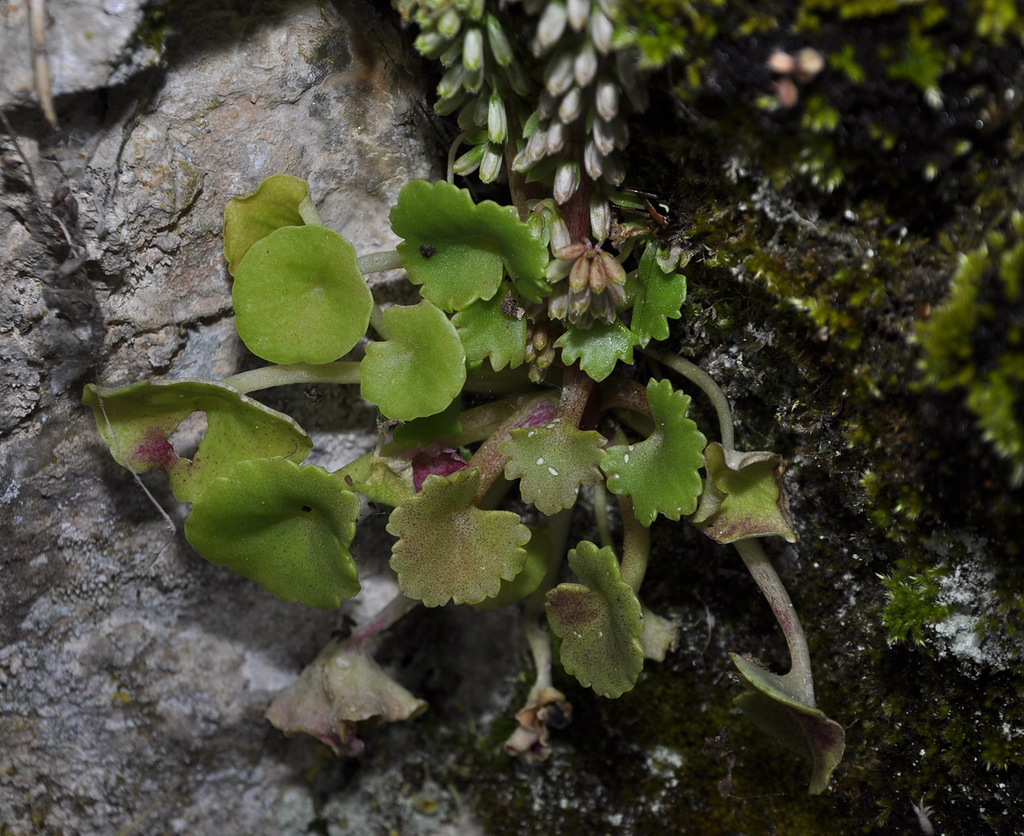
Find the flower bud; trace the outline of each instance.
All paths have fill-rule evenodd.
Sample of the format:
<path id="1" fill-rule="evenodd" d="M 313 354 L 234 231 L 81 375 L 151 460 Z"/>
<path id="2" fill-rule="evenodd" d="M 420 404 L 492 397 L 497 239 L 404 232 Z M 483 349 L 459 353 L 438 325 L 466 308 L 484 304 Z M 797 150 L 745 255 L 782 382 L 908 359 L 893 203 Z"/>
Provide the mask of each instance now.
<path id="1" fill-rule="evenodd" d="M 564 31 L 567 19 L 566 8 L 561 0 L 551 0 L 545 8 L 538 22 L 536 34 L 532 47 L 534 54 L 538 56 L 542 55 L 558 42 Z"/>
<path id="2" fill-rule="evenodd" d="M 578 119 L 582 110 L 583 97 L 581 89 L 577 86 L 573 86 L 563 97 L 558 110 L 558 116 L 560 121 L 564 124 L 570 124 Z"/>
<path id="3" fill-rule="evenodd" d="M 574 77 L 577 84 L 581 87 L 586 87 L 591 83 L 596 75 L 598 67 L 598 62 L 597 55 L 592 44 L 588 41 L 582 47 L 575 57 L 573 67 Z"/>
<path id="4" fill-rule="evenodd" d="M 612 153 L 604 158 L 603 163 L 603 177 L 609 183 L 615 186 L 619 186 L 625 178 L 625 170 L 623 161 L 621 157 L 618 153 Z"/>
<path id="5" fill-rule="evenodd" d="M 527 143 L 524 153 L 527 164 L 532 165 L 544 157 L 547 137 L 547 131 L 539 126 L 531 135 Z"/>
<path id="6" fill-rule="evenodd" d="M 609 202 L 596 190 L 590 197 L 590 224 L 593 237 L 599 242 L 604 240 L 609 236 L 611 220 L 611 212 Z"/>
<path id="7" fill-rule="evenodd" d="M 591 260 L 584 256 L 575 259 L 568 278 L 569 287 L 571 292 L 578 293 L 582 291 L 590 285 L 591 277 Z"/>
<path id="8" fill-rule="evenodd" d="M 566 5 L 566 11 L 568 22 L 571 27 L 574 31 L 580 31 L 587 22 L 591 9 L 591 4 L 590 0 L 567 0 Z"/>
<path id="9" fill-rule="evenodd" d="M 480 172 L 479 176 L 482 182 L 487 183 L 494 182 L 500 174 L 502 169 L 503 156 L 500 145 L 488 143 L 484 146 L 485 150 L 483 156 L 480 166 Z"/>
<path id="10" fill-rule="evenodd" d="M 422 32 L 417 38 L 414 43 L 415 48 L 424 56 L 435 60 L 443 50 L 448 42 L 447 38 L 435 30 Z"/>
<path id="11" fill-rule="evenodd" d="M 458 10 L 454 8 L 448 8 L 440 17 L 437 22 L 436 27 L 437 31 L 443 36 L 448 39 L 452 39 L 457 36 L 461 27 L 462 19 Z"/>
<path id="12" fill-rule="evenodd" d="M 585 169 L 589 177 L 594 180 L 601 178 L 603 170 L 603 156 L 598 150 L 594 141 L 591 139 L 586 143 L 583 156 Z"/>
<path id="13" fill-rule="evenodd" d="M 498 143 L 504 143 L 507 138 L 507 114 L 502 97 L 494 90 L 489 97 L 487 115 L 488 136 L 491 142 Z"/>
<path id="14" fill-rule="evenodd" d="M 579 166 L 575 161 L 565 161 L 560 163 L 556 171 L 553 186 L 553 198 L 561 205 L 569 201 L 580 185 L 581 177 Z"/>
<path id="15" fill-rule="evenodd" d="M 550 245 L 553 252 L 558 252 L 571 244 L 570 234 L 566 223 L 562 217 L 557 214 L 553 214 L 551 218 L 550 237 Z"/>
<path id="16" fill-rule="evenodd" d="M 573 55 L 563 50 L 547 62 L 544 75 L 545 87 L 553 96 L 562 96 L 573 83 Z"/>
<path id="17" fill-rule="evenodd" d="M 619 91 L 617 85 L 613 82 L 608 80 L 604 80 L 598 83 L 596 91 L 596 110 L 601 119 L 609 121 L 615 118 L 618 113 L 618 103 Z"/>
<path id="18" fill-rule="evenodd" d="M 532 87 L 531 81 L 520 63 L 514 61 L 505 68 L 509 85 L 516 94 L 524 97 L 531 93 Z"/>
<path id="19" fill-rule="evenodd" d="M 610 19 L 602 11 L 595 11 L 590 15 L 588 26 L 591 41 L 599 53 L 603 55 L 608 54 L 612 48 L 612 39 L 614 28 Z"/>
<path id="20" fill-rule="evenodd" d="M 564 146 L 566 137 L 568 132 L 566 125 L 560 121 L 555 121 L 548 127 L 545 149 L 546 155 L 554 155 L 559 153 Z"/>
<path id="21" fill-rule="evenodd" d="M 472 27 L 467 30 L 463 39 L 462 50 L 462 57 L 463 63 L 467 71 L 471 72 L 475 72 L 481 69 L 483 64 L 483 33 L 478 27 Z"/>
<path id="22" fill-rule="evenodd" d="M 456 95 L 445 98 L 440 98 L 435 102 L 434 109 L 435 113 L 442 116 L 447 116 L 453 113 L 466 101 L 467 95 L 462 89 Z"/>
<path id="23" fill-rule="evenodd" d="M 488 41 L 492 55 L 499 66 L 507 67 L 514 61 L 514 55 L 511 45 L 496 16 L 492 14 L 488 14 L 485 19 Z"/>
<path id="24" fill-rule="evenodd" d="M 457 64 L 446 71 L 439 83 L 437 89 L 438 95 L 442 98 L 448 98 L 453 96 L 462 90 L 465 73 L 464 69 L 461 64 Z"/>
<path id="25" fill-rule="evenodd" d="M 485 145 L 479 145 L 474 147 L 469 151 L 460 156 L 453 164 L 453 173 L 460 175 L 467 175 L 477 170 L 480 166 L 484 155 L 485 149 Z"/>
<path id="26" fill-rule="evenodd" d="M 615 149 L 615 139 L 611 123 L 599 118 L 594 123 L 592 131 L 593 139 L 598 151 L 603 155 L 607 156 Z"/>
<path id="27" fill-rule="evenodd" d="M 467 70 L 465 74 L 464 85 L 469 92 L 479 92 L 483 84 L 484 78 L 483 65 L 474 70 Z M 484 105 L 486 108 L 486 99 Z"/>
<path id="28" fill-rule="evenodd" d="M 599 251 L 599 255 L 597 260 L 601 263 L 603 272 L 610 284 L 621 285 L 626 280 L 626 271 L 616 258 L 610 252 Z"/>

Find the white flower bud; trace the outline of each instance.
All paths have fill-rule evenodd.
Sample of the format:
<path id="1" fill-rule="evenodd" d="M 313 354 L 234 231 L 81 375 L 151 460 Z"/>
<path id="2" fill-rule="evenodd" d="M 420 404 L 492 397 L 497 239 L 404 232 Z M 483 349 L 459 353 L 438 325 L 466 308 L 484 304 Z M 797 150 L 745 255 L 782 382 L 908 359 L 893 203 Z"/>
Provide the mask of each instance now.
<path id="1" fill-rule="evenodd" d="M 546 152 L 546 147 L 547 131 L 539 126 L 531 135 L 527 143 L 524 153 L 525 160 L 528 166 L 532 165 L 544 157 Z"/>
<path id="2" fill-rule="evenodd" d="M 557 252 L 571 244 L 571 237 L 566 223 L 562 217 L 557 214 L 553 214 L 551 218 L 550 239 L 550 245 L 553 252 Z"/>
<path id="3" fill-rule="evenodd" d="M 483 66 L 483 33 L 478 27 L 472 27 L 467 30 L 463 39 L 462 60 L 467 71 L 472 72 L 478 71 Z"/>
<path id="4" fill-rule="evenodd" d="M 589 140 L 586 144 L 584 150 L 584 164 L 586 172 L 591 179 L 597 180 L 602 176 L 603 166 L 603 156 L 598 150 L 593 140 Z"/>
<path id="5" fill-rule="evenodd" d="M 545 8 L 540 18 L 532 48 L 535 55 L 540 56 L 547 52 L 561 37 L 564 31 L 567 19 L 566 8 L 561 0 L 551 0 Z"/>
<path id="6" fill-rule="evenodd" d="M 611 123 L 599 118 L 594 123 L 592 131 L 592 136 L 598 151 L 602 154 L 606 156 L 611 153 L 615 146 L 615 138 Z"/>
<path id="7" fill-rule="evenodd" d="M 488 14 L 485 19 L 488 41 L 492 55 L 499 66 L 507 67 L 514 61 L 514 55 L 511 45 L 498 20 L 493 14 Z"/>
<path id="8" fill-rule="evenodd" d="M 613 153 L 604 158 L 603 164 L 603 175 L 605 180 L 615 186 L 619 186 L 625 178 L 625 171 L 624 164 L 621 157 L 618 153 Z"/>
<path id="9" fill-rule="evenodd" d="M 575 193 L 579 187 L 581 178 L 579 166 L 575 161 L 563 161 L 556 170 L 553 187 L 553 196 L 559 205 L 566 203 Z"/>
<path id="10" fill-rule="evenodd" d="M 537 106 L 536 113 L 541 119 L 549 119 L 556 112 L 560 99 L 544 89 L 540 93 Z"/>
<path id="11" fill-rule="evenodd" d="M 598 115 L 603 119 L 609 121 L 613 119 L 618 113 L 618 103 L 619 91 L 617 86 L 613 81 L 603 80 L 597 84 L 596 95 L 596 107 Z"/>
<path id="12" fill-rule="evenodd" d="M 611 220 L 611 212 L 609 202 L 596 190 L 591 196 L 589 209 L 591 232 L 593 237 L 599 242 L 604 240 L 609 236 Z"/>
<path id="13" fill-rule="evenodd" d="M 532 85 L 529 78 L 522 65 L 514 61 L 505 68 L 508 82 L 512 89 L 517 95 L 525 97 L 532 91 Z"/>
<path id="14" fill-rule="evenodd" d="M 488 136 L 491 142 L 498 143 L 504 143 L 507 138 L 507 116 L 502 97 L 494 90 L 489 97 L 487 115 Z"/>
<path id="15" fill-rule="evenodd" d="M 467 70 L 464 79 L 464 85 L 469 92 L 478 92 L 482 87 L 484 79 L 484 73 L 482 64 L 474 70 Z"/>
<path id="16" fill-rule="evenodd" d="M 582 91 L 580 87 L 574 86 L 565 94 L 559 106 L 558 113 L 559 120 L 566 125 L 573 123 L 578 119 L 581 113 L 583 101 Z"/>
<path id="17" fill-rule="evenodd" d="M 478 22 L 485 12 L 485 0 L 470 0 L 467 6 L 467 17 Z"/>
<path id="18" fill-rule="evenodd" d="M 586 87 L 591 83 L 596 75 L 598 67 L 598 58 L 593 46 L 590 42 L 586 42 L 574 58 L 573 71 L 576 82 L 580 87 Z"/>
<path id="19" fill-rule="evenodd" d="M 438 115 L 447 116 L 455 112 L 463 103 L 466 99 L 466 92 L 460 90 L 456 95 L 446 98 L 439 98 L 434 105 L 434 110 Z"/>
<path id="20" fill-rule="evenodd" d="M 569 24 L 574 31 L 580 31 L 586 23 L 590 14 L 591 4 L 590 0 L 567 0 L 566 5 L 566 11 Z"/>
<path id="21" fill-rule="evenodd" d="M 559 153 L 564 146 L 566 137 L 568 132 L 566 125 L 557 121 L 550 124 L 547 132 L 547 136 L 545 146 L 545 153 L 548 155 L 554 155 Z"/>
<path id="22" fill-rule="evenodd" d="M 573 81 L 573 57 L 571 53 L 563 51 L 549 60 L 545 69 L 544 79 L 546 88 L 553 96 L 561 96 L 568 90 Z"/>
<path id="23" fill-rule="evenodd" d="M 599 11 L 595 11 L 590 17 L 588 27 L 591 41 L 599 53 L 603 55 L 608 54 L 612 48 L 612 40 L 614 28 L 612 23 L 608 16 Z"/>
<path id="24" fill-rule="evenodd" d="M 485 149 L 481 163 L 479 176 L 482 182 L 487 183 L 494 182 L 500 174 L 502 169 L 503 156 L 500 145 L 487 143 Z"/>

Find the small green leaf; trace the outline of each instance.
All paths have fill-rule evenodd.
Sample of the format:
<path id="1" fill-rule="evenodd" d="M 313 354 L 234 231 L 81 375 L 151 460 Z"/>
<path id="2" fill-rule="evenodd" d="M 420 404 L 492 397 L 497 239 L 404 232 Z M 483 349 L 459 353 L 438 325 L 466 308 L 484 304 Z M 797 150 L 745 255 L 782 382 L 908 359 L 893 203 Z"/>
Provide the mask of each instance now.
<path id="1" fill-rule="evenodd" d="M 288 226 L 300 226 L 307 223 L 307 218 L 316 218 L 316 211 L 311 201 L 309 185 L 305 180 L 285 174 L 278 174 L 265 179 L 253 193 L 229 201 L 224 211 L 224 253 L 230 272 L 234 275 L 239 264 L 252 245 L 278 228 Z"/>
<path id="2" fill-rule="evenodd" d="M 644 525 L 650 525 L 659 512 L 673 521 L 694 512 L 702 487 L 699 469 L 703 464 L 702 451 L 706 444 L 706 439 L 693 421 L 685 417 L 691 398 L 683 393 L 674 391 L 668 381 L 651 381 L 647 387 L 647 396 L 655 426 L 653 433 L 641 443 L 609 447 L 601 466 L 608 476 L 608 487 L 614 493 L 632 496 L 636 518 Z"/>
<path id="3" fill-rule="evenodd" d="M 595 485 L 603 478 L 598 467 L 604 454 L 604 436 L 595 431 L 582 431 L 566 422 L 557 419 L 552 424 L 538 427 L 513 429 L 510 434 L 511 438 L 499 447 L 499 452 L 508 458 L 504 474 L 508 480 L 520 479 L 520 491 L 523 499 L 533 504 L 546 516 L 575 505 L 580 485 Z"/>
<path id="4" fill-rule="evenodd" d="M 726 451 L 719 442 L 708 445 L 705 451 L 707 476 L 700 504 L 691 521 L 707 535 L 721 544 L 750 538 L 778 535 L 790 542 L 797 541 L 781 479 L 785 466 L 781 456 L 768 452 L 746 452 Z"/>
<path id="5" fill-rule="evenodd" d="M 686 296 L 686 279 L 680 273 L 663 271 L 659 264 L 657 244 L 650 244 L 643 251 L 633 284 L 636 294 L 633 302 L 631 324 L 631 330 L 637 336 L 640 347 L 646 347 L 651 339 L 662 341 L 669 337 L 668 319 L 678 319 L 681 315 L 680 309 Z"/>
<path id="6" fill-rule="evenodd" d="M 195 503 L 185 525 L 186 538 L 203 557 L 251 579 L 284 601 L 300 601 L 314 608 L 333 609 L 360 591 L 356 567 L 348 548 L 354 536 L 361 501 L 321 467 L 297 465 L 280 457 L 238 462 L 224 477 L 214 479 Z"/>
<path id="7" fill-rule="evenodd" d="M 506 367 L 515 368 L 524 363 L 528 329 L 526 317 L 511 315 L 505 312 L 506 306 L 511 299 L 509 283 L 504 283 L 490 300 L 478 300 L 456 313 L 452 319 L 465 348 L 468 361 L 473 367 L 488 358 L 492 367 L 496 372 Z"/>
<path id="8" fill-rule="evenodd" d="M 442 311 L 426 300 L 414 306 L 393 306 L 383 312 L 385 330 L 393 336 L 388 340 L 369 344 L 360 368 L 361 390 L 364 399 L 376 405 L 387 418 L 403 421 L 433 415 L 445 409 L 459 395 L 466 380 L 465 353 L 455 328 Z"/>
<path id="9" fill-rule="evenodd" d="M 195 502 L 211 479 L 224 475 L 238 460 L 265 457 L 282 457 L 297 463 L 303 461 L 312 448 L 312 441 L 294 420 L 243 395 L 229 386 L 208 381 L 181 379 L 161 381 L 145 381 L 115 389 L 106 389 L 90 384 L 85 387 L 83 402 L 94 410 L 98 430 L 118 463 L 138 474 L 160 468 L 167 473 L 176 498 L 185 502 Z M 194 412 L 206 413 L 207 429 L 192 460 L 179 456 L 170 440 L 180 423 Z"/>
<path id="10" fill-rule="evenodd" d="M 610 375 L 620 360 L 629 364 L 633 364 L 633 348 L 639 344 L 638 337 L 618 319 L 610 323 L 599 322 L 586 329 L 571 327 L 555 342 L 556 346 L 562 349 L 562 361 L 568 366 L 579 360 L 581 369 L 595 381 L 600 382 Z"/>
<path id="11" fill-rule="evenodd" d="M 570 568 L 587 584 L 561 583 L 547 594 L 547 616 L 553 633 L 562 640 L 560 656 L 564 668 L 585 686 L 606 697 L 615 698 L 632 689 L 643 666 L 644 655 L 640 640 L 643 629 L 641 605 L 631 587 L 622 580 L 618 561 L 611 547 L 599 548 L 594 543 L 583 541 L 567 555 Z"/>
<path id="12" fill-rule="evenodd" d="M 475 205 L 469 192 L 442 181 L 435 183 L 419 180 L 404 186 L 390 215 L 392 230 L 404 240 L 397 248 L 410 280 L 422 288 L 423 295 L 446 311 L 458 310 L 478 299 L 491 299 L 498 290 L 504 272 L 508 273 L 520 294 L 538 302 L 551 290 L 542 277 L 548 261 L 547 249 L 518 218 L 514 208 L 487 201 Z"/>
<path id="13" fill-rule="evenodd" d="M 307 363 L 322 364 L 332 362 L 351 350 L 366 332 L 373 307 L 372 295 L 360 272 L 354 246 L 340 235 L 324 226 L 309 225 L 282 227 L 262 238 L 251 247 L 237 268 L 232 293 L 239 336 L 254 354 L 277 364 Z"/>
<path id="14" fill-rule="evenodd" d="M 526 561 L 525 546 L 531 534 L 517 514 L 505 511 L 482 510 L 471 504 L 481 480 L 476 469 L 465 469 L 444 477 L 433 475 L 427 477 L 420 492 L 392 512 L 386 530 L 399 539 L 393 548 L 391 564 L 403 593 L 431 607 L 444 605 L 448 602 L 477 604 L 498 594 L 502 580 L 513 580 L 522 570 Z"/>
<path id="15" fill-rule="evenodd" d="M 735 653 L 729 653 L 730 657 L 739 670 L 749 689 L 734 700 L 753 723 L 788 747 L 811 760 L 812 772 L 809 787 L 810 794 L 819 794 L 827 788 L 832 773 L 843 757 L 845 746 L 845 733 L 842 727 L 813 705 L 808 705 L 799 696 L 799 689 L 790 685 L 786 675 L 773 674 L 754 661 Z"/>

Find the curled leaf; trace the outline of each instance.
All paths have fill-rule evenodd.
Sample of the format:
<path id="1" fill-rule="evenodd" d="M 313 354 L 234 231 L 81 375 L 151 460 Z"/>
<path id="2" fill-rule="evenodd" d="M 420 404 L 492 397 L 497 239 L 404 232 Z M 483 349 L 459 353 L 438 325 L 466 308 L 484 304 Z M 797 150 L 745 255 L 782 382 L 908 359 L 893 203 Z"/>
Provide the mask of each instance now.
<path id="1" fill-rule="evenodd" d="M 644 525 L 650 525 L 659 513 L 674 521 L 695 511 L 702 486 L 699 470 L 703 463 L 702 451 L 707 441 L 686 414 L 691 398 L 683 393 L 674 391 L 668 381 L 650 381 L 646 391 L 655 429 L 647 439 L 635 444 L 609 447 L 601 466 L 608 476 L 608 487 L 614 494 L 626 494 L 632 497 L 636 517 Z"/>
<path id="2" fill-rule="evenodd" d="M 615 698 L 632 689 L 643 666 L 644 653 L 640 640 L 644 627 L 640 603 L 632 589 L 622 578 L 618 560 L 610 547 L 600 548 L 585 540 L 568 554 L 569 566 L 585 584 L 563 583 L 548 592 L 546 605 L 549 624 L 554 634 L 562 640 L 560 656 L 564 668 L 585 686 L 606 697 Z"/>
<path id="3" fill-rule="evenodd" d="M 278 228 L 289 226 L 300 226 L 318 217 L 311 200 L 309 184 L 305 180 L 286 174 L 277 174 L 263 180 L 257 189 L 247 196 L 234 198 L 228 202 L 224 214 L 224 253 L 230 272 L 234 275 L 239 264 L 252 245 Z"/>
<path id="4" fill-rule="evenodd" d="M 194 502 L 212 478 L 223 475 L 241 458 L 282 457 L 298 463 L 304 460 L 312 448 L 311 439 L 293 419 L 241 394 L 229 386 L 209 381 L 180 379 L 161 381 L 145 381 L 119 388 L 107 389 L 90 384 L 85 387 L 83 402 L 94 410 L 98 430 L 118 463 L 138 474 L 161 468 L 168 474 L 175 497 L 181 501 Z M 183 420 L 196 411 L 205 413 L 208 427 L 192 459 L 179 456 L 170 439 Z"/>
<path id="5" fill-rule="evenodd" d="M 386 309 L 383 314 L 385 327 L 392 336 L 387 340 L 369 344 L 360 368 L 361 390 L 364 399 L 375 404 L 386 417 L 402 421 L 433 415 L 447 408 L 460 393 L 466 380 L 465 353 L 455 328 L 441 310 L 426 299 L 414 306 L 394 306 Z"/>
<path id="6" fill-rule="evenodd" d="M 406 596 L 421 601 L 427 606 L 442 606 L 449 602 L 477 604 L 498 594 L 502 580 L 513 580 L 527 562 L 524 547 L 531 535 L 517 514 L 505 511 L 481 510 L 472 504 L 480 482 L 480 473 L 475 469 L 462 469 L 446 477 L 428 476 L 422 486 L 422 490 L 392 512 L 386 530 L 399 538 L 393 548 L 391 567 L 397 573 L 400 588 Z"/>
<path id="7" fill-rule="evenodd" d="M 360 504 L 358 497 L 320 467 L 298 465 L 281 458 L 239 461 L 224 477 L 214 479 L 195 503 L 185 525 L 185 537 L 204 558 L 250 578 L 284 601 L 300 601 L 314 608 L 333 609 L 360 591 L 356 566 L 348 548 L 354 536 Z"/>
<path id="8" fill-rule="evenodd" d="M 550 290 L 542 277 L 548 261 L 547 249 L 519 219 L 514 208 L 487 201 L 476 204 L 467 190 L 458 188 L 444 181 L 433 183 L 417 179 L 404 187 L 390 216 L 393 231 L 404 240 L 397 248 L 410 280 L 421 287 L 423 295 L 445 311 L 462 309 L 477 299 L 489 300 L 494 296 L 506 271 L 522 296 L 538 302 Z"/>
<path id="9" fill-rule="evenodd" d="M 400 721 L 416 716 L 426 709 L 428 705 L 385 674 L 364 649 L 335 639 L 327 644 L 312 663 L 307 666 L 294 684 L 276 695 L 265 715 L 274 726 L 290 736 L 300 733 L 310 734 L 331 747 L 338 756 L 353 756 L 363 753 L 364 745 L 355 735 L 357 723 L 369 720 L 384 722 Z"/>
<path id="10" fill-rule="evenodd" d="M 373 307 L 372 295 L 360 272 L 354 247 L 342 236 L 323 225 L 281 227 L 255 242 L 236 268 L 232 296 L 236 314 L 236 328 L 245 345 L 256 355 L 278 364 L 306 363 L 321 364 L 332 362 L 351 350 L 366 332 Z"/>
<path id="11" fill-rule="evenodd" d="M 511 431 L 510 438 L 499 447 L 499 451 L 508 458 L 504 474 L 508 480 L 520 479 L 520 491 L 523 499 L 533 504 L 544 514 L 549 516 L 574 505 L 581 485 L 594 485 L 603 479 L 598 466 L 604 454 L 604 437 L 596 431 L 582 431 L 565 421 L 557 419 L 548 425 L 531 428 L 519 428 Z"/>
<path id="12" fill-rule="evenodd" d="M 797 541 L 781 479 L 786 467 L 780 455 L 762 451 L 741 453 L 725 449 L 718 441 L 708 445 L 705 451 L 707 475 L 701 501 L 691 521 L 707 535 L 721 544 L 750 538 L 778 535 L 790 542 Z"/>
<path id="13" fill-rule="evenodd" d="M 736 698 L 735 702 L 755 725 L 775 737 L 786 746 L 811 760 L 812 772 L 809 787 L 809 794 L 819 794 L 827 789 L 831 775 L 842 759 L 845 747 L 845 733 L 842 727 L 800 696 L 800 689 L 789 683 L 786 675 L 773 674 L 752 659 L 730 652 L 731 658 L 748 686 L 748 690 Z"/>

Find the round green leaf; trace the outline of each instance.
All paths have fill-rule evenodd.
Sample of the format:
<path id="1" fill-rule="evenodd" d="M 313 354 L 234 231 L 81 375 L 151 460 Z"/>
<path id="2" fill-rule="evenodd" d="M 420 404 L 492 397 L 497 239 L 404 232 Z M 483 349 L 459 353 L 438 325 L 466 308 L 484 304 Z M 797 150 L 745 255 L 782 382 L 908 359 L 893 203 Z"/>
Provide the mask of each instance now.
<path id="1" fill-rule="evenodd" d="M 360 590 L 356 567 L 348 548 L 355 534 L 360 499 L 320 467 L 298 465 L 281 458 L 239 461 L 226 477 L 215 479 L 195 504 L 185 524 L 185 537 L 204 558 L 254 580 L 283 601 L 299 601 L 319 609 L 336 609 L 343 599 L 355 596 Z"/>
<path id="2" fill-rule="evenodd" d="M 251 247 L 237 268 L 232 294 L 236 315 L 236 328 L 244 343 L 255 354 L 277 364 L 307 363 L 320 364 L 332 362 L 351 350 L 366 332 L 373 306 L 372 295 L 360 272 L 354 247 L 339 234 L 323 226 L 307 225 L 282 227 L 263 237 Z"/>
<path id="3" fill-rule="evenodd" d="M 278 228 L 286 226 L 301 226 L 307 222 L 307 218 L 316 217 L 316 211 L 311 202 L 309 185 L 305 180 L 285 174 L 278 174 L 265 179 L 253 193 L 229 201 L 224 211 L 224 255 L 233 276 L 242 259 L 252 245 Z"/>
<path id="4" fill-rule="evenodd" d="M 385 416 L 394 420 L 405 421 L 442 412 L 459 394 L 466 380 L 465 353 L 456 329 L 441 310 L 426 299 L 414 306 L 393 306 L 383 312 L 385 330 L 393 336 L 388 340 L 369 344 L 360 368 L 361 392 L 364 399 L 376 405 Z"/>
<path id="5" fill-rule="evenodd" d="M 497 291 L 506 270 L 521 295 L 538 302 L 551 290 L 542 277 L 548 262 L 547 248 L 518 217 L 514 208 L 487 201 L 475 205 L 469 192 L 443 181 L 435 183 L 419 180 L 404 186 L 390 215 L 392 230 L 404 240 L 397 248 L 410 280 L 422 288 L 423 295 L 446 311 L 458 310 L 478 299 L 491 299 Z"/>

